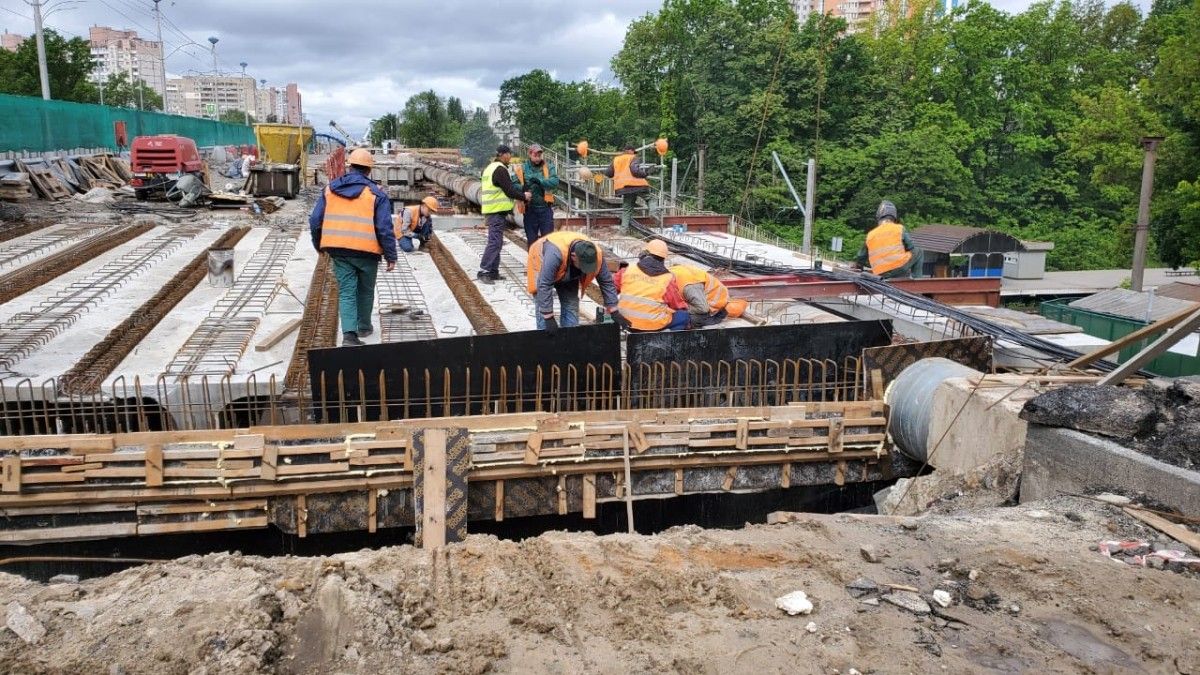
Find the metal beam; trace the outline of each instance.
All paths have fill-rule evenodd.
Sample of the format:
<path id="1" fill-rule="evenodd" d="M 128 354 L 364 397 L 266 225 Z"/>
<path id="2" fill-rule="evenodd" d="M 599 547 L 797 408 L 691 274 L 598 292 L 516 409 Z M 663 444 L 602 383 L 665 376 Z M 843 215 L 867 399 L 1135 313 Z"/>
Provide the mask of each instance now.
<path id="1" fill-rule="evenodd" d="M 732 295 L 750 300 L 769 300 L 804 299 L 859 294 L 866 292 L 853 281 L 809 280 L 797 275 L 777 275 L 779 276 L 723 279 L 723 283 L 730 289 Z M 999 306 L 1000 278 L 945 278 L 900 279 L 889 282 L 895 287 L 949 304 L 961 305 L 980 304 L 994 307 Z"/>

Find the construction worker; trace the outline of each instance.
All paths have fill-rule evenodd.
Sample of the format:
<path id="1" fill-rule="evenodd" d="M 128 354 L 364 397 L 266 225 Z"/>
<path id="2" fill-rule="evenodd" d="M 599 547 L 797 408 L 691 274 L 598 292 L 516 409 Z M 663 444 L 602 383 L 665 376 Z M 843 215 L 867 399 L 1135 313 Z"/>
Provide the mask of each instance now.
<path id="1" fill-rule="evenodd" d="M 557 293 L 561 310 L 561 327 L 579 326 L 580 299 L 593 279 L 600 287 L 606 309 L 615 322 L 624 327 L 630 327 L 618 310 L 618 292 L 612 273 L 604 262 L 601 250 L 587 237 L 577 232 L 564 230 L 550 233 L 530 245 L 527 266 L 527 289 L 536 299 L 535 314 L 537 329 L 555 332 L 560 324 L 554 317 L 553 297 Z"/>
<path id="2" fill-rule="evenodd" d="M 726 306 L 730 300 L 728 289 L 720 280 L 706 270 L 690 265 L 677 264 L 671 267 L 670 271 L 675 278 L 678 287 L 687 305 L 692 327 L 698 327 L 720 323 L 727 315 Z"/>
<path id="3" fill-rule="evenodd" d="M 633 332 L 651 332 L 665 330 L 683 330 L 690 327 L 688 307 L 672 274 L 665 264 L 665 260 L 669 254 L 666 243 L 658 239 L 650 241 L 639 257 L 637 264 L 623 268 L 618 272 L 616 281 L 619 292 L 618 310 Z"/>
<path id="4" fill-rule="evenodd" d="M 884 279 L 899 278 L 920 278 L 923 274 L 924 252 L 914 244 L 904 226 L 900 223 L 896 206 L 892 202 L 885 200 L 879 204 L 876 215 L 877 226 L 868 233 L 864 244 L 860 249 L 856 259 L 856 268 L 861 269 L 868 263 L 872 273 Z"/>
<path id="5" fill-rule="evenodd" d="M 418 245 L 423 251 L 433 233 L 431 214 L 438 212 L 439 203 L 434 196 L 425 196 L 420 204 L 406 207 L 402 211 L 396 218 L 395 227 L 395 233 L 400 249 L 406 253 L 411 253 L 417 250 Z"/>
<path id="6" fill-rule="evenodd" d="M 622 228 L 628 228 L 638 197 L 649 193 L 650 189 L 646 178 L 659 170 L 660 166 L 641 163 L 637 157 L 634 144 L 626 143 L 622 154 L 616 156 L 603 173 L 614 180 L 614 194 L 622 197 Z"/>
<path id="7" fill-rule="evenodd" d="M 503 234 L 508 217 L 513 213 L 515 203 L 526 201 L 525 195 L 513 183 L 508 167 L 512 157 L 511 147 L 502 144 L 498 146 L 494 160 L 485 168 L 481 176 L 481 211 L 485 215 L 488 232 L 487 242 L 476 278 L 484 284 L 492 284 L 500 278 L 499 271 L 500 255 L 503 242 Z"/>
<path id="8" fill-rule="evenodd" d="M 397 260 L 396 243 L 392 224 L 390 200 L 384 191 L 368 178 L 374 161 L 372 155 L 367 149 L 356 149 L 350 155 L 348 173 L 330 182 L 318 199 L 309 220 L 311 234 L 314 247 L 330 255 L 339 289 L 339 310 L 344 346 L 365 344 L 361 338 L 371 335 L 374 329 L 371 320 L 377 272 L 380 258 L 385 259 L 387 272 L 393 271 Z"/>
<path id="9" fill-rule="evenodd" d="M 516 177 L 519 185 L 518 189 L 523 192 L 527 204 L 516 204 L 516 212 L 524 214 L 524 227 L 528 245 L 532 246 L 534 242 L 554 231 L 553 212 L 554 197 L 553 190 L 559 186 L 559 180 L 555 166 L 544 159 L 544 151 L 540 144 L 534 143 L 528 149 L 529 158 L 515 167 Z"/>

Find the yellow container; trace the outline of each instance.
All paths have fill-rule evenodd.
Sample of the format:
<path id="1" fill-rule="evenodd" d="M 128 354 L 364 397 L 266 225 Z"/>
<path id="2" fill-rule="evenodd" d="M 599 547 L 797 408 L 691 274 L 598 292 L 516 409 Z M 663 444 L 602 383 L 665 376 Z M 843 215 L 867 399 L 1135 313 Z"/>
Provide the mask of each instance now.
<path id="1" fill-rule="evenodd" d="M 253 125 L 257 141 L 260 148 L 260 160 L 273 163 L 296 164 L 300 165 L 300 176 L 305 176 L 307 155 L 306 148 L 313 136 L 314 131 L 311 126 L 265 123 Z"/>

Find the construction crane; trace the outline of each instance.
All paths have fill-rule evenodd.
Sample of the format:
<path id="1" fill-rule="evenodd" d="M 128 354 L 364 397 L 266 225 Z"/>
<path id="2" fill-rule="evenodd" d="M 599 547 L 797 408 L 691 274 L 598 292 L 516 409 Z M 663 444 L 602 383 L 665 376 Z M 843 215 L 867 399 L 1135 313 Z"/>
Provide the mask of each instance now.
<path id="1" fill-rule="evenodd" d="M 355 144 L 358 142 L 335 121 L 331 120 L 328 125 L 344 136 L 350 144 Z"/>

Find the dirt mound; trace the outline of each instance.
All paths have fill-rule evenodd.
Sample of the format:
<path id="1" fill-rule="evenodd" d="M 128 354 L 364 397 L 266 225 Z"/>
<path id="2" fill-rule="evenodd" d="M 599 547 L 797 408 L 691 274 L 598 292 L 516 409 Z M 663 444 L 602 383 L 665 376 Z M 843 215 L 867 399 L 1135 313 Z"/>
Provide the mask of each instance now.
<path id="1" fill-rule="evenodd" d="M 1200 668 L 1193 623 L 1200 587 L 1194 576 L 1114 564 L 1088 546 L 1116 536 L 1146 534 L 1116 510 L 1084 500 L 1066 500 L 1055 505 L 989 510 L 978 514 L 905 519 L 853 516 L 805 516 L 800 522 L 725 532 L 682 527 L 654 537 L 552 533 L 517 543 L 480 535 L 435 552 L 402 547 L 317 558 L 258 558 L 227 554 L 190 557 L 79 582 L 43 584 L 0 574 L 0 604 L 21 607 L 29 616 L 8 613 L 35 643 L 28 643 L 12 630 L 0 630 L 0 672 L 238 673 L 517 672 L 844 672 L 1014 671 L 1079 672 Z M 811 615 L 789 617 L 775 607 L 775 598 L 802 589 L 816 605 Z M 943 609 L 931 594 L 945 588 L 953 604 Z M 876 563 L 865 561 L 862 546 L 870 546 Z"/>

